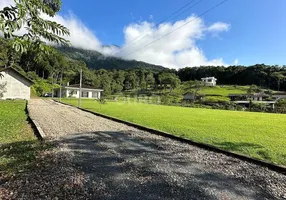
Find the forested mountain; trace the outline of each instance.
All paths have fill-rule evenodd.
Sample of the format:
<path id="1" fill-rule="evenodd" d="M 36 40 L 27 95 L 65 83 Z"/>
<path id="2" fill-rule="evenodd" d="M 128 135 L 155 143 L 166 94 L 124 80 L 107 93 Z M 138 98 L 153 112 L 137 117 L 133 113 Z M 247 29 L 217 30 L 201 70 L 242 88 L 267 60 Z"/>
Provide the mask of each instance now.
<path id="1" fill-rule="evenodd" d="M 87 50 L 71 47 L 58 47 L 57 49 L 65 55 L 73 59 L 80 60 L 84 61 L 86 64 L 88 68 L 93 69 L 142 69 L 150 70 L 161 71 L 165 68 L 164 67 L 147 63 L 139 61 L 133 60 L 126 60 L 114 57 L 108 57 L 96 51 L 91 50 Z"/>

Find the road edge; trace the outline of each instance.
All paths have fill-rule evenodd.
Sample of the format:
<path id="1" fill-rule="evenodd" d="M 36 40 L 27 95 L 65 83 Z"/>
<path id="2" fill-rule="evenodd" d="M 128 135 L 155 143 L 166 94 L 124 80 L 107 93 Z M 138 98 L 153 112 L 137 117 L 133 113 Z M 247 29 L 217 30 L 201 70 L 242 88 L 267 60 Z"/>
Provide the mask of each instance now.
<path id="1" fill-rule="evenodd" d="M 61 104 L 73 107 L 92 114 L 117 122 L 145 131 L 158 135 L 168 138 L 172 139 L 185 143 L 201 148 L 207 150 L 219 153 L 235 158 L 245 161 L 264 167 L 282 174 L 286 175 L 286 167 L 278 165 L 265 161 L 254 158 L 248 156 L 233 152 L 222 149 L 215 146 L 198 142 L 192 141 L 192 140 L 173 135 L 169 133 L 151 128 L 147 127 L 134 123 L 126 121 L 113 117 L 107 115 L 81 108 L 65 103 L 61 102 L 57 100 L 52 100 L 54 101 Z"/>
<path id="2" fill-rule="evenodd" d="M 32 126 L 32 127 L 37 138 L 41 141 L 43 141 L 46 136 L 44 132 L 40 126 L 39 125 L 37 121 L 30 116 L 29 108 L 28 103 L 29 102 L 27 99 L 26 104 L 26 108 L 25 106 L 26 113 L 28 117 L 28 120 Z"/>

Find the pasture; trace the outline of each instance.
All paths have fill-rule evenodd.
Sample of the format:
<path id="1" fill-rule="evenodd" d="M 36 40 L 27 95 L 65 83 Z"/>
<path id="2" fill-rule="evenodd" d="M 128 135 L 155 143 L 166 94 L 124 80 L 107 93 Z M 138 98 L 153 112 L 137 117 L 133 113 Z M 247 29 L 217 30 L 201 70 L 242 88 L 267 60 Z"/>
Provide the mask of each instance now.
<path id="1" fill-rule="evenodd" d="M 217 110 L 168 106 L 149 104 L 130 102 L 109 102 L 101 104 L 94 100 L 82 100 L 82 107 L 94 111 L 148 127 L 171 133 L 175 135 L 196 141 L 217 146 L 221 148 L 263 160 L 286 166 L 286 115 L 278 114 L 261 113 Z M 78 99 L 65 99 L 64 102 L 77 106 Z"/>

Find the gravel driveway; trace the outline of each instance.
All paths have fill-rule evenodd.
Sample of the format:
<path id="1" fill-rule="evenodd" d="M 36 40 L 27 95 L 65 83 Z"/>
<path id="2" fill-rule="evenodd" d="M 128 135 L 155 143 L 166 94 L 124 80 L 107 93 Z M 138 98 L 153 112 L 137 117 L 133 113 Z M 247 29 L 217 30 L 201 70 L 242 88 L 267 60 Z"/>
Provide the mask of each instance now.
<path id="1" fill-rule="evenodd" d="M 31 117 L 37 121 L 46 135 L 57 141 L 69 151 L 74 156 L 71 160 L 72 166 L 81 172 L 84 177 L 83 184 L 85 199 L 211 199 L 286 199 L 286 176 L 256 165 L 196 147 L 139 130 L 132 127 L 108 120 L 80 110 L 48 100 L 38 100 L 29 101 L 29 110 Z"/>

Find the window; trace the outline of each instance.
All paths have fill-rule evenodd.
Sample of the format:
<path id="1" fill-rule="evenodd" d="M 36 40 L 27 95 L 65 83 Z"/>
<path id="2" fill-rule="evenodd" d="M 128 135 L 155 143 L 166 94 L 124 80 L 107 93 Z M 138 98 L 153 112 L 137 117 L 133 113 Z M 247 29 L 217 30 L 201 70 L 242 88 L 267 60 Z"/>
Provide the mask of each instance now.
<path id="1" fill-rule="evenodd" d="M 98 98 L 98 92 L 92 92 L 92 97 L 94 98 Z"/>
<path id="2" fill-rule="evenodd" d="M 88 97 L 88 92 L 86 91 L 82 91 L 82 97 L 88 98 L 86 97 Z"/>

